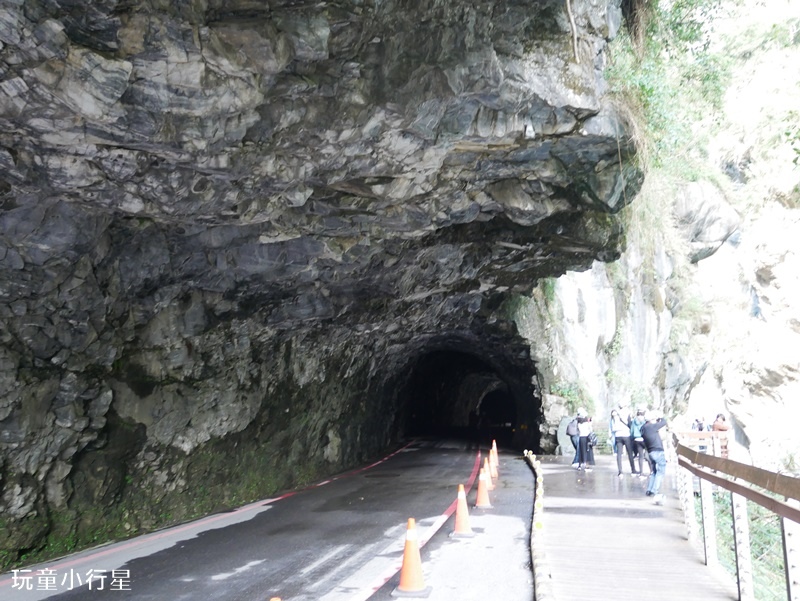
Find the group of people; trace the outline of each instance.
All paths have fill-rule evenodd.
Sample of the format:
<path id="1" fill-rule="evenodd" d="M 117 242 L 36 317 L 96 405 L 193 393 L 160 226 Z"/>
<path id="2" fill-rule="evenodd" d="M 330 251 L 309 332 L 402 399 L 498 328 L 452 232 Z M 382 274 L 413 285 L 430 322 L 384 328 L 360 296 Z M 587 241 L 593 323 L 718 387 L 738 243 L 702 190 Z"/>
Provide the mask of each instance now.
<path id="1" fill-rule="evenodd" d="M 619 478 L 623 477 L 622 466 L 622 453 L 624 448 L 627 453 L 632 476 L 644 478 L 643 467 L 646 459 L 650 470 L 647 484 L 646 495 L 653 498 L 657 504 L 663 504 L 664 495 L 659 492 L 666 470 L 666 457 L 660 432 L 667 424 L 661 411 L 638 409 L 635 415 L 631 415 L 622 404 L 617 409 L 612 410 L 609 423 L 610 436 L 616 459 Z M 575 453 L 572 464 L 574 468 L 585 471 L 590 471 L 594 461 L 592 440 L 593 436 L 592 419 L 582 407 L 574 419 L 568 424 L 566 433 L 570 437 Z M 634 460 L 638 458 L 638 471 Z"/>
<path id="2" fill-rule="evenodd" d="M 609 427 L 612 448 L 616 456 L 618 472 L 618 476 L 622 478 L 622 452 L 624 448 L 627 453 L 632 476 L 644 477 L 643 466 L 647 456 L 647 450 L 642 432 L 642 428 L 647 422 L 644 409 L 638 409 L 633 416 L 627 413 L 623 416 L 620 412 L 625 410 L 621 405 L 618 409 L 613 409 L 610 416 Z M 635 458 L 638 458 L 638 471 L 635 466 Z"/>
<path id="3" fill-rule="evenodd" d="M 575 454 L 573 460 L 573 467 L 581 470 L 592 471 L 591 466 L 595 464 L 593 448 L 594 446 L 591 434 L 593 433 L 592 422 L 592 418 L 588 414 L 585 409 L 579 408 L 575 417 L 567 426 L 567 433 L 575 450 Z"/>
<path id="4" fill-rule="evenodd" d="M 707 424 L 704 417 L 697 418 L 693 425 L 693 430 L 704 431 L 727 431 L 731 429 L 731 425 L 727 420 L 724 414 L 719 413 L 712 424 Z"/>
<path id="5" fill-rule="evenodd" d="M 725 432 L 731 430 L 732 426 L 727 420 L 724 414 L 718 413 L 713 423 L 708 424 L 704 417 L 697 418 L 693 424 L 691 429 L 699 431 Z M 728 450 L 727 441 L 724 437 L 719 440 L 719 452 L 722 457 L 728 457 Z M 698 450 L 704 453 L 708 452 L 708 447 L 704 444 L 700 444 Z"/>

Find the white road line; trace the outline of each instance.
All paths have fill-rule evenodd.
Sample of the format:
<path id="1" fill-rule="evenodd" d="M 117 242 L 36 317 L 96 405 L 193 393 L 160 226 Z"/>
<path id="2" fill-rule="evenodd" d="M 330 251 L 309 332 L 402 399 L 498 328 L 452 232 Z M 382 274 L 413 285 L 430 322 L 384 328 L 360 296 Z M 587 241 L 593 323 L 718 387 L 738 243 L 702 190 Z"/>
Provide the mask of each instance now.
<path id="1" fill-rule="evenodd" d="M 217 574 L 211 577 L 212 580 L 225 580 L 240 573 L 248 570 L 255 566 L 261 564 L 266 560 L 258 560 L 249 562 L 243 566 L 234 569 L 232 572 Z"/>
<path id="2" fill-rule="evenodd" d="M 334 581 L 342 575 L 348 567 L 355 563 L 364 561 L 366 557 L 372 556 L 352 574 L 344 579 L 336 588 L 353 586 L 352 582 L 366 571 L 370 573 L 374 572 L 376 563 L 383 567 L 386 562 L 396 563 L 402 552 L 405 541 L 394 539 L 383 545 L 379 544 L 367 545 L 340 564 L 326 576 L 312 585 L 309 590 L 320 590 L 330 582 Z M 328 599 L 330 595 L 326 595 L 322 599 Z M 387 554 L 395 556 L 387 558 Z"/>
<path id="3" fill-rule="evenodd" d="M 371 545 L 367 547 L 341 565 L 337 571 L 354 561 L 359 557 L 371 553 L 374 557 L 369 560 L 322 597 L 318 601 L 364 601 L 373 595 L 378 584 L 385 583 L 401 569 L 403 551 L 405 544 L 405 532 L 408 524 L 402 523 L 386 531 L 385 535 L 387 540 L 385 545 Z M 431 517 L 421 519 L 419 523 L 432 523 L 431 527 L 425 528 L 420 545 L 424 545 L 441 526 L 442 517 L 435 518 Z M 336 574 L 332 573 L 325 580 L 329 580 Z M 321 581 L 312 588 L 317 588 Z"/>
<path id="4" fill-rule="evenodd" d="M 344 551 L 353 546 L 349 544 L 338 545 L 329 552 L 299 572 L 299 576 L 305 576 Z"/>
<path id="5" fill-rule="evenodd" d="M 309 586 L 309 590 L 318 590 L 326 586 L 328 582 L 335 579 L 349 566 L 366 555 L 375 553 L 370 545 L 356 552 L 340 563 L 326 575 Z"/>

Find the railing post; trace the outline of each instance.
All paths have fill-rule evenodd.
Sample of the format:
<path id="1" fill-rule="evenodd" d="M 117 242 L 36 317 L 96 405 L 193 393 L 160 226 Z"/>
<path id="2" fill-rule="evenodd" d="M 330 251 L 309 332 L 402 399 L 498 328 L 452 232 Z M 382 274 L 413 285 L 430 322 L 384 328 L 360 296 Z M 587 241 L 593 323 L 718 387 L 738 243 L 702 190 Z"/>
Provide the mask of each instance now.
<path id="1" fill-rule="evenodd" d="M 702 515 L 704 539 L 705 564 L 710 566 L 718 564 L 715 513 L 714 502 L 711 483 L 701 478 L 700 485 Z"/>
<path id="2" fill-rule="evenodd" d="M 740 601 L 752 601 L 754 596 L 752 562 L 749 531 L 749 523 L 746 498 L 738 494 L 731 493 L 731 501 L 736 558 L 737 580 Z"/>
<path id="3" fill-rule="evenodd" d="M 800 601 L 800 524 L 786 518 L 781 518 L 782 533 L 784 554 L 784 560 L 788 601 Z M 798 502 L 787 499 L 787 503 L 797 506 Z"/>
<path id="4" fill-rule="evenodd" d="M 693 484 L 693 475 L 686 468 L 678 467 L 679 479 L 679 494 L 684 516 L 687 532 L 688 539 L 693 541 L 696 540 L 698 534 L 697 529 L 697 523 L 695 513 L 695 506 Z"/>
<path id="5" fill-rule="evenodd" d="M 698 530 L 698 526 L 695 511 L 695 507 L 693 483 L 694 476 L 689 470 L 681 466 L 677 452 L 677 446 L 678 441 L 677 435 L 672 438 L 667 440 L 670 456 L 674 461 L 676 467 L 677 479 L 677 486 L 687 532 L 687 538 L 691 541 L 697 540 Z"/>

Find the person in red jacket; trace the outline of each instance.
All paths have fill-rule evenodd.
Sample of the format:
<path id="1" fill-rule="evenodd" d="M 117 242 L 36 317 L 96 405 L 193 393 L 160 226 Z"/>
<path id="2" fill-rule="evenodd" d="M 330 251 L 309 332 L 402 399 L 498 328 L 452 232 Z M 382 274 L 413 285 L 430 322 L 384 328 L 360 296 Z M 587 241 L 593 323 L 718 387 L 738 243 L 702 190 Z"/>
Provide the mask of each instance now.
<path id="1" fill-rule="evenodd" d="M 715 420 L 712 425 L 712 430 L 716 432 L 726 432 L 732 429 L 732 425 L 727 421 L 725 415 L 721 413 L 717 415 Z M 718 443 L 719 447 L 719 457 L 728 458 L 728 436 L 724 435 L 719 437 Z"/>
<path id="2" fill-rule="evenodd" d="M 717 415 L 715 420 L 712 425 L 712 431 L 727 431 L 731 429 L 731 425 L 726 419 L 724 414 L 721 413 Z"/>

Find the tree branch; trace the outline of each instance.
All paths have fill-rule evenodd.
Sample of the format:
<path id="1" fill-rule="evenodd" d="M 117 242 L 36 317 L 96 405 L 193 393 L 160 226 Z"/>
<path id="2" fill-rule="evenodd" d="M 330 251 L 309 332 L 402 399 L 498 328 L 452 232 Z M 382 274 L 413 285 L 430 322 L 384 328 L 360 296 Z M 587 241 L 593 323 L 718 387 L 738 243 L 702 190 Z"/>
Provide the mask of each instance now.
<path id="1" fill-rule="evenodd" d="M 577 29 L 574 18 L 571 5 L 571 0 L 565 0 L 567 13 L 569 18 L 571 28 L 573 43 L 573 48 L 574 56 L 576 64 L 579 64 L 580 62 L 578 51 L 578 44 Z"/>

